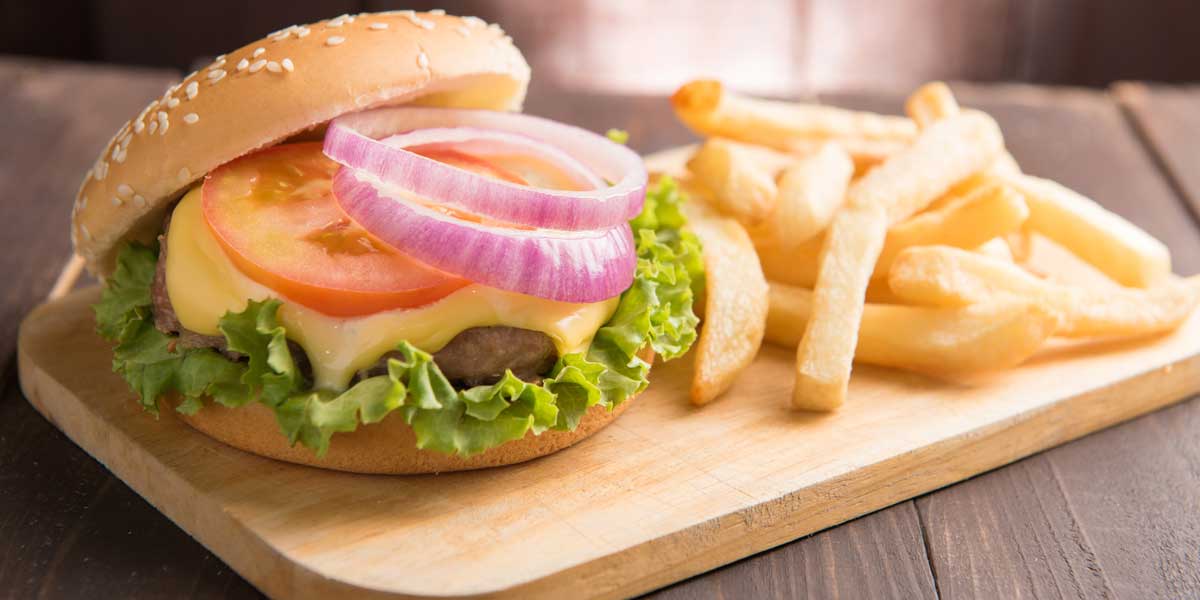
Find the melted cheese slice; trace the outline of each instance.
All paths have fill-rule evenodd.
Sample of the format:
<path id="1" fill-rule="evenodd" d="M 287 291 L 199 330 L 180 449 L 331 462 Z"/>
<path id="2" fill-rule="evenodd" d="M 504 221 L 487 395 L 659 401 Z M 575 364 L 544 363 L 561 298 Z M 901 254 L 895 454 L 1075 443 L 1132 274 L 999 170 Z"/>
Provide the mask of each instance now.
<path id="1" fill-rule="evenodd" d="M 235 267 L 203 219 L 199 186 L 187 193 L 175 209 L 167 236 L 166 284 L 169 297 L 182 327 L 205 335 L 220 335 L 217 322 L 227 312 L 244 311 L 248 301 L 277 298 L 283 301 L 278 316 L 290 339 L 303 346 L 311 363 L 317 388 L 339 391 L 345 389 L 356 371 L 370 366 L 404 339 L 427 352 L 437 352 L 464 329 L 482 326 L 504 325 L 543 332 L 552 339 L 561 355 L 586 350 L 596 330 L 613 315 L 618 298 L 586 305 L 548 300 L 478 285 L 469 285 L 436 302 L 419 308 L 391 310 L 359 317 L 343 318 L 329 316 L 285 299 L 283 295 L 252 280 Z"/>

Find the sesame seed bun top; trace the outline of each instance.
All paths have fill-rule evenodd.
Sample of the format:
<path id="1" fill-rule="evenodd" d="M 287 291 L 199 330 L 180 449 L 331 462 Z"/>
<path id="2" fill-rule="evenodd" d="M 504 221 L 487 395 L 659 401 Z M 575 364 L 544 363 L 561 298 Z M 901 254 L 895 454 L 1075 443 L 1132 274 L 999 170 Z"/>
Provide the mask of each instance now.
<path id="1" fill-rule="evenodd" d="M 184 78 L 119 129 L 85 177 L 76 198 L 72 214 L 72 242 L 91 272 L 102 278 L 111 273 L 116 250 L 124 239 L 148 240 L 157 234 L 165 210 L 180 194 L 214 168 L 250 152 L 317 128 L 338 115 L 378 106 L 415 102 L 432 105 L 519 111 L 531 72 L 523 57 L 500 28 L 473 17 L 453 17 L 437 11 L 426 13 L 400 11 L 344 16 L 304 26 L 292 26 L 217 58 L 212 64 Z"/>

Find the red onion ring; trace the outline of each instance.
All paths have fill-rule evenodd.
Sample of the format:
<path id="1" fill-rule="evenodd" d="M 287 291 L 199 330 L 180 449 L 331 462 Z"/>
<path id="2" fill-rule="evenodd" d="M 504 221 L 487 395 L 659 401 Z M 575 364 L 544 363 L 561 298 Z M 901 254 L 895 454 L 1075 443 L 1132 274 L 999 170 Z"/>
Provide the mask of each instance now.
<path id="1" fill-rule="evenodd" d="M 417 146 L 446 145 L 467 153 L 484 157 L 505 152 L 531 156 L 553 164 L 577 186 L 587 189 L 598 189 L 608 185 L 584 165 L 558 148 L 526 137 L 504 132 L 463 127 L 423 129 L 391 136 L 380 140 L 385 145 L 406 149 Z M 444 202 L 466 209 L 470 208 L 458 200 L 461 196 L 455 195 Z"/>
<path id="2" fill-rule="evenodd" d="M 581 303 L 597 302 L 622 294 L 632 283 L 637 259 L 631 228 L 625 221 L 614 227 L 584 231 L 525 230 L 487 226 L 455 218 L 412 201 L 412 193 L 378 181 L 372 174 L 341 167 L 333 178 L 333 191 L 338 203 L 348 215 L 384 242 L 413 257 L 435 267 L 485 285 L 554 300 Z"/>
<path id="3" fill-rule="evenodd" d="M 579 230 L 605 228 L 621 225 L 641 212 L 648 177 L 640 157 L 631 150 L 600 135 L 579 128 L 523 114 L 446 108 L 397 107 L 371 110 L 339 117 L 331 122 L 325 135 L 324 152 L 333 160 L 349 168 L 370 173 L 382 181 L 436 202 L 453 203 L 471 212 L 505 222 L 559 230 Z M 543 144 L 541 156 L 566 151 L 602 180 L 616 182 L 611 186 L 585 191 L 541 189 L 485 178 L 378 140 L 399 133 L 430 128 L 480 128 L 524 138 Z"/>

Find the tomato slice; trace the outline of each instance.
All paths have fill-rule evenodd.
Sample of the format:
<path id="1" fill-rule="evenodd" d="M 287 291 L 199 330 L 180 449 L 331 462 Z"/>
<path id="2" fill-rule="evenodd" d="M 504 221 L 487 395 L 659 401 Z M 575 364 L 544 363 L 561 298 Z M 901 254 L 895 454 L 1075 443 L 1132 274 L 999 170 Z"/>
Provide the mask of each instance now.
<path id="1" fill-rule="evenodd" d="M 339 166 L 322 154 L 320 142 L 279 145 L 245 156 L 210 172 L 202 187 L 203 211 L 210 229 L 239 269 L 254 280 L 281 293 L 290 300 L 332 316 L 357 316 L 391 309 L 416 307 L 438 300 L 468 284 L 467 280 L 438 270 L 397 251 L 362 229 L 341 210 L 331 192 L 331 177 Z"/>

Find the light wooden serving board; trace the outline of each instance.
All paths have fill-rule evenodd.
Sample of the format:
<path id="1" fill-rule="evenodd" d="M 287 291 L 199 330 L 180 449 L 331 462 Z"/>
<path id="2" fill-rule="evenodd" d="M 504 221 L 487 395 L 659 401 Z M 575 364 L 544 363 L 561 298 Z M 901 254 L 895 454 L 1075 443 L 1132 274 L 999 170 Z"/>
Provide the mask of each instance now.
<path id="1" fill-rule="evenodd" d="M 1194 316 L 1177 333 L 1149 340 L 1050 347 L 1017 370 L 950 383 L 884 369 L 856 366 L 847 405 L 835 414 L 796 413 L 787 407 L 793 381 L 793 351 L 767 346 L 726 396 L 701 409 L 687 404 L 691 357 L 653 367 L 650 387 L 619 420 L 573 448 L 518 466 L 433 476 L 376 476 L 345 474 L 283 463 L 243 453 L 199 434 L 167 412 L 158 420 L 142 412 L 123 381 L 111 372 L 111 349 L 95 335 L 90 305 L 99 298 L 94 287 L 37 308 L 22 325 L 17 349 L 22 387 L 30 402 L 72 439 L 268 595 L 320 599 L 337 593 L 357 597 L 620 597 L 650 590 L 940 487 L 1172 403 L 1200 389 L 1200 316 Z M 680 153 L 659 164 L 678 165 Z"/>
<path id="2" fill-rule="evenodd" d="M 20 377 L 28 400 L 75 441 L 264 592 L 277 597 L 321 597 L 340 592 L 382 597 L 472 596 L 477 595 L 615 597 L 649 590 L 904 500 L 1165 405 L 1200 389 L 1200 317 L 1172 335 L 1145 343 L 1052 349 L 1017 370 L 970 382 L 950 384 L 882 369 L 856 367 L 847 406 L 833 415 L 799 414 L 786 408 L 792 382 L 792 351 L 767 346 L 727 396 L 701 410 L 686 402 L 690 368 L 685 359 L 654 368 L 650 389 L 614 424 L 571 449 L 521 465 L 475 472 L 416 477 L 351 475 L 292 465 L 253 456 L 212 441 L 166 413 L 159 421 L 141 411 L 123 382 L 110 372 L 110 348 L 94 334 L 90 306 L 99 296 L 94 287 L 36 309 L 22 325 L 19 342 Z"/>

